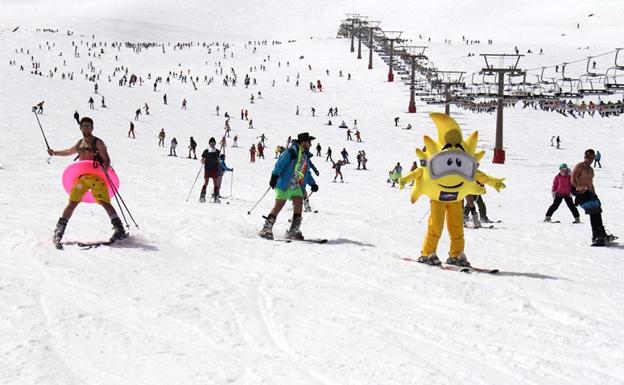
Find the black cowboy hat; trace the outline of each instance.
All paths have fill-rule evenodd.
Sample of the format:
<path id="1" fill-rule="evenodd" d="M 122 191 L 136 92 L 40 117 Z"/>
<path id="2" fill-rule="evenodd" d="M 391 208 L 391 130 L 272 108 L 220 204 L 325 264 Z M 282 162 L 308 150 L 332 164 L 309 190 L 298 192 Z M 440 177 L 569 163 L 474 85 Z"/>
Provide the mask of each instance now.
<path id="1" fill-rule="evenodd" d="M 315 137 L 311 136 L 310 136 L 308 132 L 305 132 L 298 134 L 297 139 L 297 141 L 300 143 L 304 141 L 311 141 L 315 139 Z"/>

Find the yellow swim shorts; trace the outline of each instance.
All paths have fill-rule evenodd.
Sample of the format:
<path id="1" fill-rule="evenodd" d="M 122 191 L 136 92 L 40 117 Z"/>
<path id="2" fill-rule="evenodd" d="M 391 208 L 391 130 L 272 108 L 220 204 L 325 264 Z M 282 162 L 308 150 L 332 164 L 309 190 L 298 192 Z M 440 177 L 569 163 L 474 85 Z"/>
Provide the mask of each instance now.
<path id="1" fill-rule="evenodd" d="M 84 174 L 79 177 L 70 192 L 70 201 L 76 202 L 80 202 L 85 193 L 89 190 L 91 190 L 93 196 L 98 203 L 107 202 L 105 203 L 110 203 L 110 198 L 107 186 L 104 180 L 99 176 L 91 174 Z"/>

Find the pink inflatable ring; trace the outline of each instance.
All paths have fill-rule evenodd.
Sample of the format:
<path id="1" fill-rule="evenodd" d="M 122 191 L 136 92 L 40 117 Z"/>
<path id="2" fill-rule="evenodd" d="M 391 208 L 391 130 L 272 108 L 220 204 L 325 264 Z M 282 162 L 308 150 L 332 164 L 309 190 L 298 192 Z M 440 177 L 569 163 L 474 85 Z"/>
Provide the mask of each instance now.
<path id="1" fill-rule="evenodd" d="M 103 167 L 99 164 L 94 168 L 93 164 L 94 162 L 90 160 L 85 160 L 72 163 L 65 170 L 62 177 L 62 181 L 65 191 L 69 194 L 77 181 L 83 174 L 90 174 L 100 176 L 106 184 L 111 200 L 115 195 L 115 191 L 117 191 L 119 187 L 119 179 L 114 170 L 110 167 L 107 169 L 107 174 L 114 186 L 114 190 L 104 172 Z M 82 196 L 82 202 L 89 203 L 94 203 L 96 202 L 92 194 L 91 189 Z"/>

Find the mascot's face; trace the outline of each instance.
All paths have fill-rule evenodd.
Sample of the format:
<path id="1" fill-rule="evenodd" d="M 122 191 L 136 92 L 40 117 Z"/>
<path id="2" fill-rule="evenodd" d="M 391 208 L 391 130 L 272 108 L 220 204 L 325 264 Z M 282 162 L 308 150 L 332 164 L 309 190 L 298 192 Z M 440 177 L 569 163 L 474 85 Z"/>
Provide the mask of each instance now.
<path id="1" fill-rule="evenodd" d="M 421 193 L 427 195 L 431 200 L 452 202 L 462 200 L 467 194 L 481 194 L 485 192 L 484 188 L 476 182 L 475 178 L 480 159 L 485 155 L 483 151 L 475 153 L 478 135 L 475 131 L 464 141 L 461 130 L 455 121 L 447 115 L 438 113 L 429 114 L 438 129 L 438 140 L 436 141 L 427 136 L 424 137 L 425 147 L 424 151 L 416 148 L 416 153 L 423 169 L 423 183 L 419 188 Z"/>

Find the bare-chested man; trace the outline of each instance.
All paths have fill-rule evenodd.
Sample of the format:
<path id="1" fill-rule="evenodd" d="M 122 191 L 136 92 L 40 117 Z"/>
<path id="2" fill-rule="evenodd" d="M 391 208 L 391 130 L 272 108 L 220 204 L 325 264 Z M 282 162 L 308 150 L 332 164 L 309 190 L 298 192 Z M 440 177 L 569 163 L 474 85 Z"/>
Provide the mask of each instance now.
<path id="1" fill-rule="evenodd" d="M 120 219 L 117 214 L 115 208 L 111 205 L 107 185 L 105 181 L 99 176 L 92 174 L 83 174 L 76 181 L 70 193 L 68 204 L 60 217 L 55 230 L 53 239 L 55 244 L 58 249 L 62 249 L 61 241 L 69 219 L 87 191 L 91 190 L 96 202 L 104 208 L 109 216 L 114 229 L 114 233 L 110 239 L 111 242 L 125 238 L 129 235 L 125 230 Z M 84 137 L 70 148 L 63 150 L 48 150 L 49 155 L 54 156 L 70 156 L 78 153 L 79 160 L 92 160 L 97 159 L 106 173 L 110 164 L 110 160 L 105 143 L 100 139 L 92 135 L 93 127 L 93 120 L 88 117 L 83 117 L 80 121 L 80 129 Z"/>

